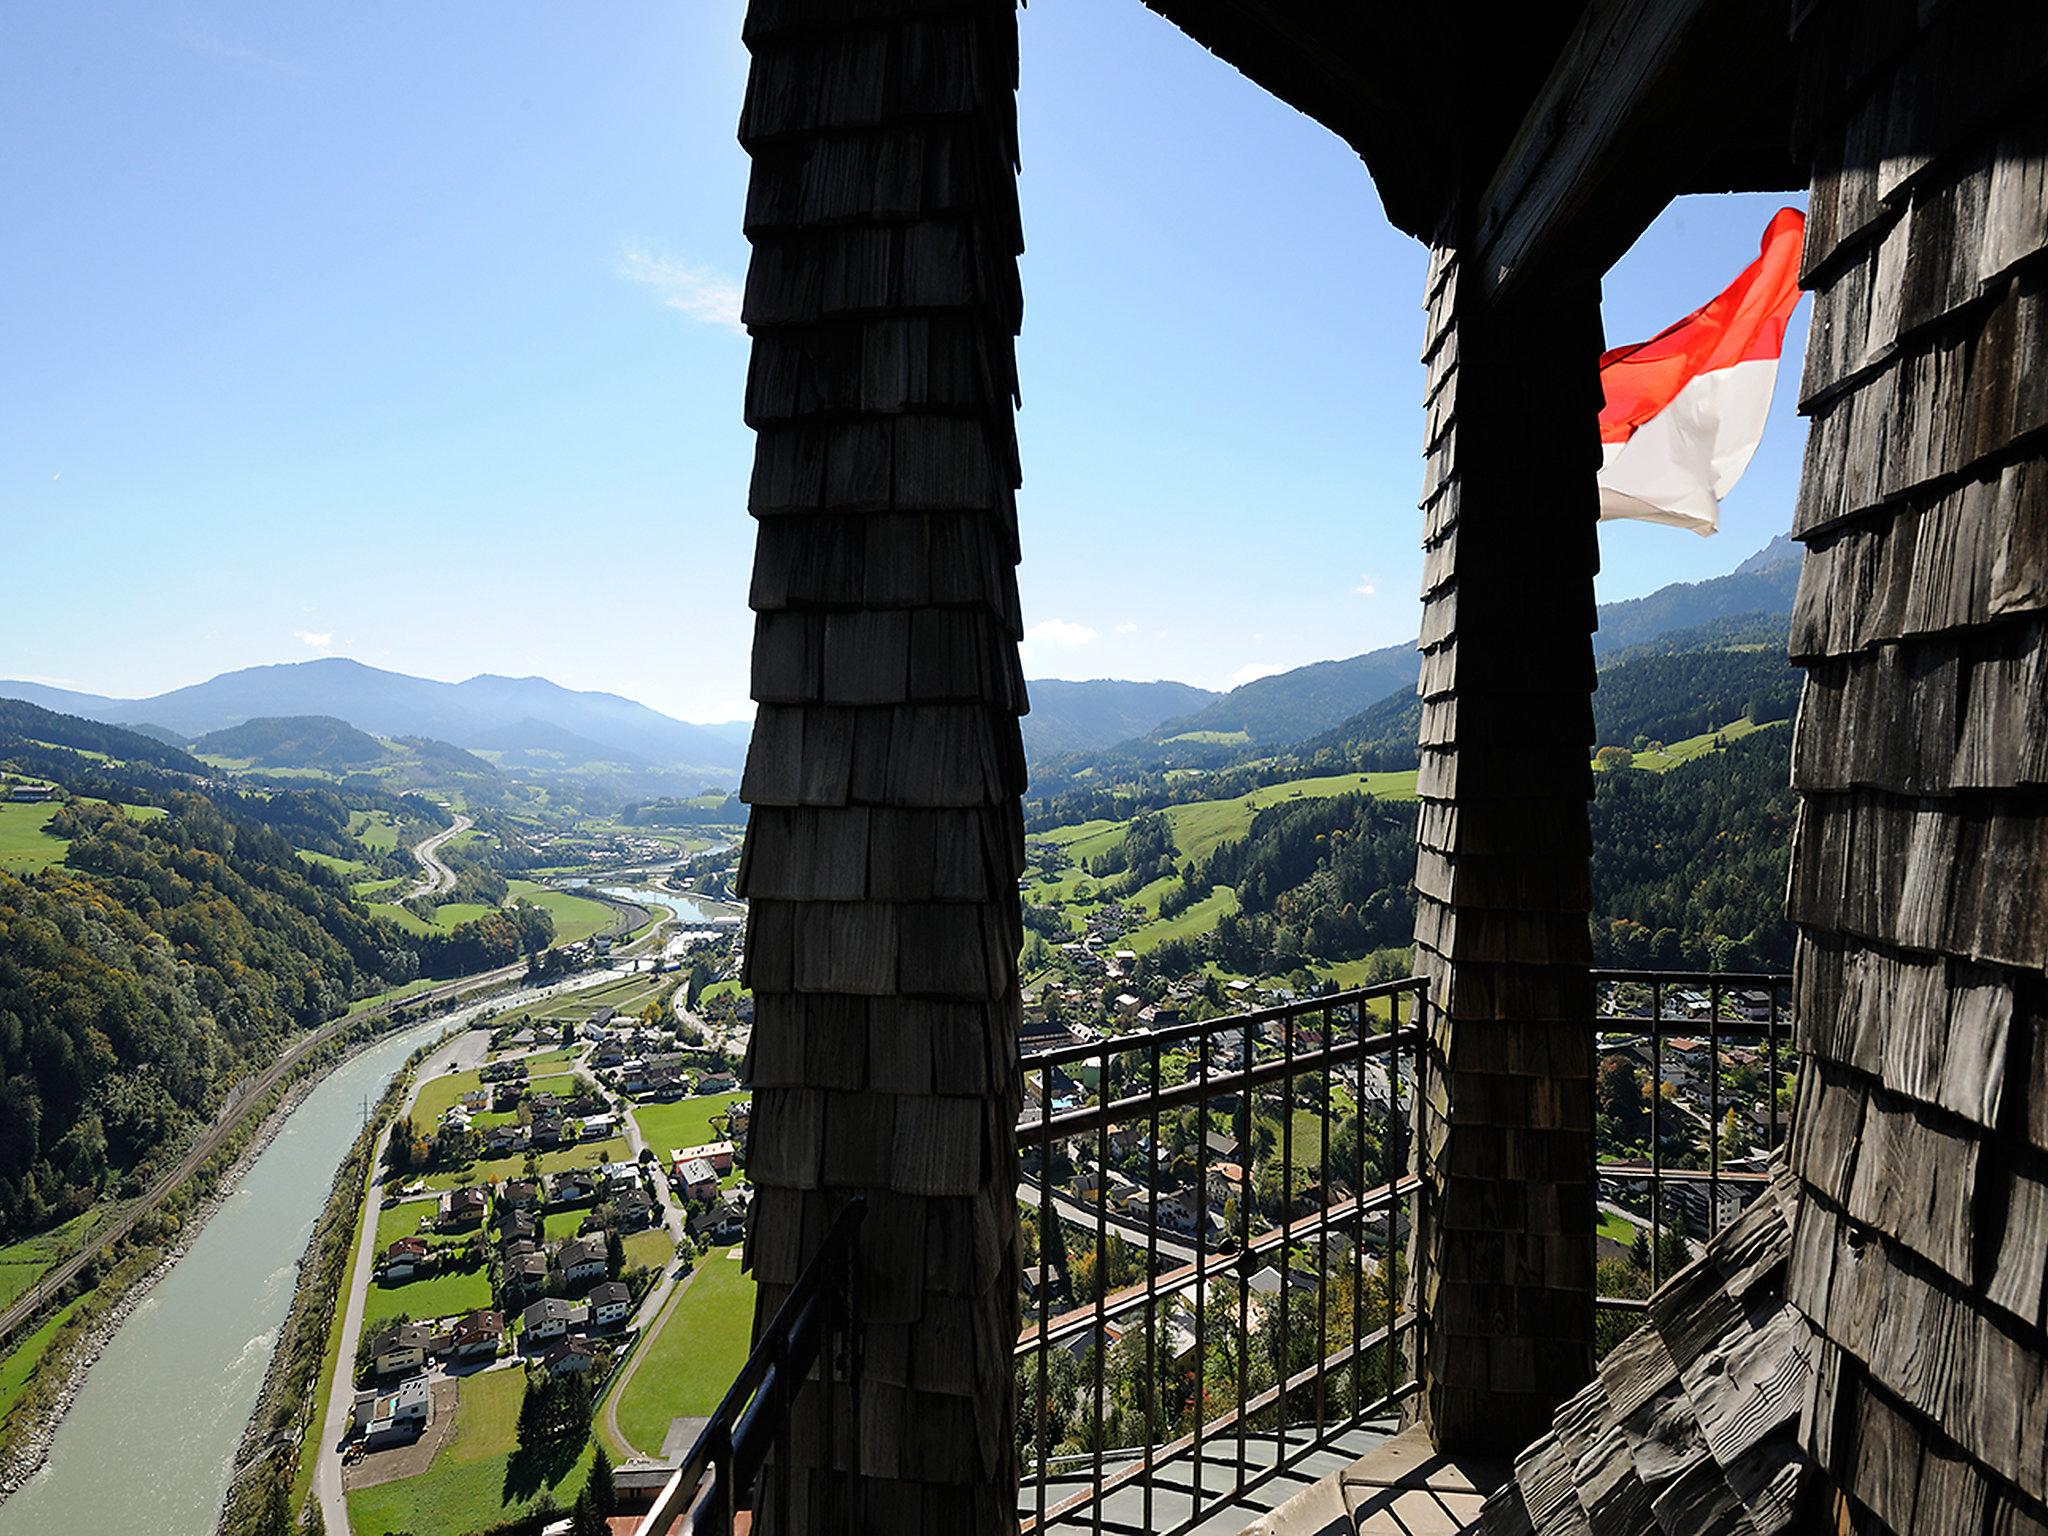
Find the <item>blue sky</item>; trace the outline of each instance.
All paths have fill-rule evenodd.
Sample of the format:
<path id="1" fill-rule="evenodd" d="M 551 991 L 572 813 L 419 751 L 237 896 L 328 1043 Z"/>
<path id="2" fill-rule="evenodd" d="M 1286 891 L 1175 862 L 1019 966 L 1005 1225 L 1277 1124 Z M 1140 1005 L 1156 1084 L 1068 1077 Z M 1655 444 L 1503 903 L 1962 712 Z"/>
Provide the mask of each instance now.
<path id="1" fill-rule="evenodd" d="M 738 0 L 622 0 L 602 7 L 68 3 L 18 9 L 0 63 L 0 198 L 10 214 L 0 265 L 0 519 L 12 580 L 0 612 L 0 673 L 121 695 L 152 693 L 239 666 L 331 654 L 450 680 L 491 670 L 622 692 L 689 719 L 728 719 L 746 710 L 749 434 L 739 418 L 748 347 L 736 324 L 746 163 L 733 136 L 745 77 Z M 1357 158 L 1130 0 L 1035 0 L 1023 17 L 1023 568 L 1030 676 L 1177 677 L 1209 686 L 1410 638 L 1417 624 L 1421 248 L 1389 228 Z M 1764 445 L 1713 539 L 1642 524 L 1603 529 L 1603 599 L 1724 572 L 1788 524 L 1804 431 L 1793 410 L 1802 307 Z M 1680 203 L 1608 275 L 1609 344 L 1641 338 L 1704 301 L 1749 260 L 1777 197 Z"/>

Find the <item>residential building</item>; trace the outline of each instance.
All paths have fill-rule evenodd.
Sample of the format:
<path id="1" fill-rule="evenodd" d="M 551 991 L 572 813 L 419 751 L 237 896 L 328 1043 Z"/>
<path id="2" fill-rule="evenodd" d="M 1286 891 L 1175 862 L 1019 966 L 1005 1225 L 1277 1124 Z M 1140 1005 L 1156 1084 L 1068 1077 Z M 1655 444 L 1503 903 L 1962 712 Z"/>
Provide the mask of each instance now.
<path id="1" fill-rule="evenodd" d="M 431 1422 L 432 1408 L 430 1385 L 425 1376 L 414 1376 L 391 1387 L 356 1393 L 353 1406 L 353 1425 L 368 1449 L 379 1449 L 417 1439 Z"/>
<path id="2" fill-rule="evenodd" d="M 701 1158 L 687 1158 L 677 1164 L 672 1178 L 676 1189 L 685 1197 L 692 1200 L 714 1199 L 719 1191 L 720 1183 L 716 1170 L 708 1160 Z"/>
<path id="3" fill-rule="evenodd" d="M 437 1225 L 444 1230 L 463 1230 L 481 1224 L 488 1212 L 489 1200 L 485 1189 L 473 1186 L 443 1192 L 438 1203 Z"/>
<path id="4" fill-rule="evenodd" d="M 372 1337 L 370 1349 L 372 1366 L 376 1374 L 387 1376 L 421 1369 L 433 1343 L 434 1333 L 427 1325 L 407 1322 L 390 1325 Z"/>
<path id="5" fill-rule="evenodd" d="M 505 1320 L 502 1313 L 487 1308 L 469 1312 L 458 1320 L 451 1331 L 451 1356 L 456 1362 L 465 1364 L 491 1360 L 497 1356 L 505 1334 Z"/>
<path id="6" fill-rule="evenodd" d="M 565 1283 L 573 1286 L 604 1278 L 608 1268 L 605 1240 L 601 1237 L 579 1237 L 565 1242 L 556 1252 L 555 1263 Z"/>
<path id="7" fill-rule="evenodd" d="M 589 1172 L 578 1169 L 561 1171 L 548 1181 L 548 1204 L 552 1207 L 562 1207 L 593 1203 L 597 1197 L 597 1185 Z"/>
<path id="8" fill-rule="evenodd" d="M 380 1278 L 387 1283 L 412 1279 L 423 1266 L 431 1252 L 431 1245 L 419 1237 L 404 1237 L 394 1242 L 385 1250 L 380 1267 Z"/>
<path id="9" fill-rule="evenodd" d="M 579 1333 L 566 1336 L 542 1356 L 545 1369 L 552 1375 L 587 1374 L 595 1367 L 595 1349 L 588 1337 Z"/>
<path id="10" fill-rule="evenodd" d="M 593 1288 L 584 1299 L 589 1309 L 591 1326 L 601 1328 L 614 1326 L 624 1321 L 631 1313 L 633 1305 L 631 1294 L 626 1285 L 617 1281 L 607 1281 Z"/>
<path id="11" fill-rule="evenodd" d="M 731 1171 L 735 1156 L 735 1144 L 727 1139 L 673 1150 L 670 1154 L 672 1167 L 679 1166 L 682 1162 L 693 1159 L 701 1159 L 709 1163 L 715 1172 L 721 1176 Z"/>
<path id="12" fill-rule="evenodd" d="M 530 1350 L 534 1345 L 561 1338 L 566 1335 L 572 1325 L 584 1321 L 585 1309 L 565 1299 L 557 1297 L 544 1297 L 528 1305 L 520 1314 L 520 1336 L 523 1345 Z"/>

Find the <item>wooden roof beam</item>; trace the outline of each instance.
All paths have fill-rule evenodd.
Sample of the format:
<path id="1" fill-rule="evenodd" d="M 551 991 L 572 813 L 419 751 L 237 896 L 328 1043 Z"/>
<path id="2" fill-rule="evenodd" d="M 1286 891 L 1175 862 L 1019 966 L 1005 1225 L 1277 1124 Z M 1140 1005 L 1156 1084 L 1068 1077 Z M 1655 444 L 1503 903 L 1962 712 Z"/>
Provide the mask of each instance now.
<path id="1" fill-rule="evenodd" d="M 1603 273 L 1674 196 L 1693 190 L 1796 188 L 1805 185 L 1789 151 L 1792 64 L 1785 0 L 1591 0 L 1474 209 L 1467 270 L 1485 302 L 1546 272 Z"/>

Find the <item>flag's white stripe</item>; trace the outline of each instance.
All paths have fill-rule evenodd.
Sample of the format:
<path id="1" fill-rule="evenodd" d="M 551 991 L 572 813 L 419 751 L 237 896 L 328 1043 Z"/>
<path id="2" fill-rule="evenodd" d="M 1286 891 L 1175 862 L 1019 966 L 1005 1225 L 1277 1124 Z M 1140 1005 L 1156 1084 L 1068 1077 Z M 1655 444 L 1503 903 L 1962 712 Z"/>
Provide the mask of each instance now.
<path id="1" fill-rule="evenodd" d="M 1621 444 L 1607 444 L 1599 477 L 1602 519 L 1629 518 L 1689 528 L 1705 536 L 1717 531 L 1719 502 L 1737 483 L 1762 438 L 1779 363 L 1775 357 L 1743 361 L 1692 377 L 1666 407 Z"/>

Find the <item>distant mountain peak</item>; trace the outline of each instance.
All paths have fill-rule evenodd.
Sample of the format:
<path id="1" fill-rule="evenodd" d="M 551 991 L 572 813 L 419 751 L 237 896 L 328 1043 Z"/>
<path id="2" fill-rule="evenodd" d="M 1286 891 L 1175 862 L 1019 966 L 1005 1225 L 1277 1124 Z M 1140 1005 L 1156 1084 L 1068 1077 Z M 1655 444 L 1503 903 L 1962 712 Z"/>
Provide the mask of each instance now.
<path id="1" fill-rule="evenodd" d="M 1733 574 L 1743 575 L 1756 574 L 1775 569 L 1783 565 L 1798 563 L 1803 553 L 1803 547 L 1786 534 L 1781 533 L 1770 540 L 1765 547 L 1741 562 L 1735 569 Z"/>

